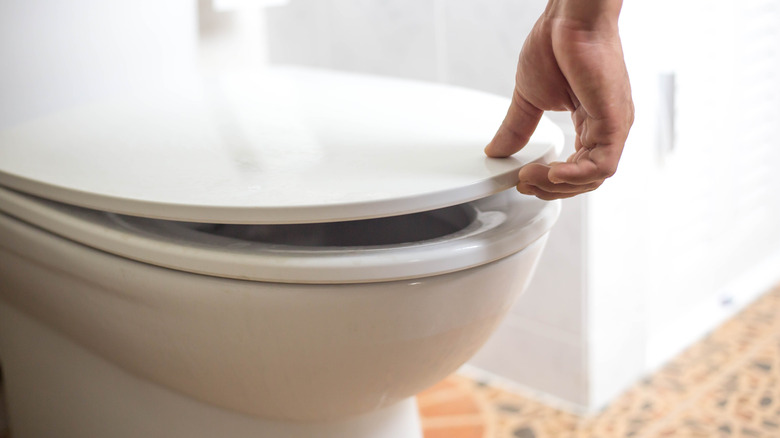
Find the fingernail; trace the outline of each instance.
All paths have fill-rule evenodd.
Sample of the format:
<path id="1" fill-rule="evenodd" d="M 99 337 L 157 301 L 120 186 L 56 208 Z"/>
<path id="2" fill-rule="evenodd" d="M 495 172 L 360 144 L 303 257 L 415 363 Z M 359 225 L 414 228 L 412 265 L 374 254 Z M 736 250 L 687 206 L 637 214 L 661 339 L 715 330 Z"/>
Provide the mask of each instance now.
<path id="1" fill-rule="evenodd" d="M 563 180 L 559 178 L 552 175 L 551 176 L 552 170 L 552 168 L 548 173 L 548 180 L 554 184 L 559 184 L 564 182 Z M 555 162 L 550 164 L 552 166 L 556 164 L 564 164 L 559 162 Z"/>

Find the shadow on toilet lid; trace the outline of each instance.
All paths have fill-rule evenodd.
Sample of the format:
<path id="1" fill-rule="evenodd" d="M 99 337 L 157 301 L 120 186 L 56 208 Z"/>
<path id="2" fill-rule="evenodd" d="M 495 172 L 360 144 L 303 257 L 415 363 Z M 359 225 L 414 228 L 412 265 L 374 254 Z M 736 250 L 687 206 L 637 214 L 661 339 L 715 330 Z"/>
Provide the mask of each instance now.
<path id="1" fill-rule="evenodd" d="M 266 71 L 234 73 L 214 78 L 186 78 L 178 84 L 90 103 L 0 131 L 0 186 L 64 203 L 134 216 L 196 222 L 266 224 L 321 222 L 390 216 L 434 209 L 482 198 L 516 185 L 517 169 L 528 162 L 553 160 L 564 142 L 559 129 L 544 118 L 529 145 L 510 159 L 485 158 L 483 150 L 503 119 L 509 103 L 508 99 L 472 90 L 420 82 L 297 68 L 281 68 Z"/>

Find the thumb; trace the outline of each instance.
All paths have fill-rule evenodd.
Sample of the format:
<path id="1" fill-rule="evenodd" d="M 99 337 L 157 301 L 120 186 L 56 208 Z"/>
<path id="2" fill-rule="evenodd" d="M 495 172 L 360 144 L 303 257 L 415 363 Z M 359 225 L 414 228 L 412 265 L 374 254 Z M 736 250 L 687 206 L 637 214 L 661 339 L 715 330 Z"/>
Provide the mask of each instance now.
<path id="1" fill-rule="evenodd" d="M 507 157 L 517 152 L 527 144 L 531 136 L 535 130 L 541 118 L 543 111 L 530 103 L 515 90 L 509 109 L 505 118 L 494 137 L 485 149 L 485 153 L 491 157 Z"/>

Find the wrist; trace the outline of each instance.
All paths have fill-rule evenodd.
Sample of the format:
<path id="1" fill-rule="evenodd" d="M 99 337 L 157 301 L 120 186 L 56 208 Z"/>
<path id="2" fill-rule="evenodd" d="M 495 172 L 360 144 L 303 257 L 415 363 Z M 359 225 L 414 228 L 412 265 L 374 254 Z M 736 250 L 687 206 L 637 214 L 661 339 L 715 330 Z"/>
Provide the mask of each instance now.
<path id="1" fill-rule="evenodd" d="M 552 21 L 562 21 L 583 30 L 617 30 L 617 25 L 620 12 L 622 5 L 622 0 L 550 0 L 544 13 L 543 18 Z"/>

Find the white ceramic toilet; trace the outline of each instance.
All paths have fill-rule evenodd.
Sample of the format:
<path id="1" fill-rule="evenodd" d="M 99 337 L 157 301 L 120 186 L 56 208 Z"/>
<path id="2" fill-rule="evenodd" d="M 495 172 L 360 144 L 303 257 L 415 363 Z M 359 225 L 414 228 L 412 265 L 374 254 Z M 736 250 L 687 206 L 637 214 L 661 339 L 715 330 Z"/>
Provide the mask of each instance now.
<path id="1" fill-rule="evenodd" d="M 508 101 L 491 95 L 438 85 L 302 69 L 284 69 L 258 74 L 238 73 L 208 80 L 183 80 L 179 87 L 125 95 L 52 114 L 0 132 L 0 358 L 13 438 L 248 437 L 291 438 L 421 438 L 414 395 L 457 369 L 484 343 L 530 278 L 560 205 L 526 197 L 512 190 L 519 167 L 529 162 L 554 159 L 563 140 L 556 127 L 544 120 L 530 144 L 512 159 L 488 159 L 481 152 L 504 116 Z"/>

